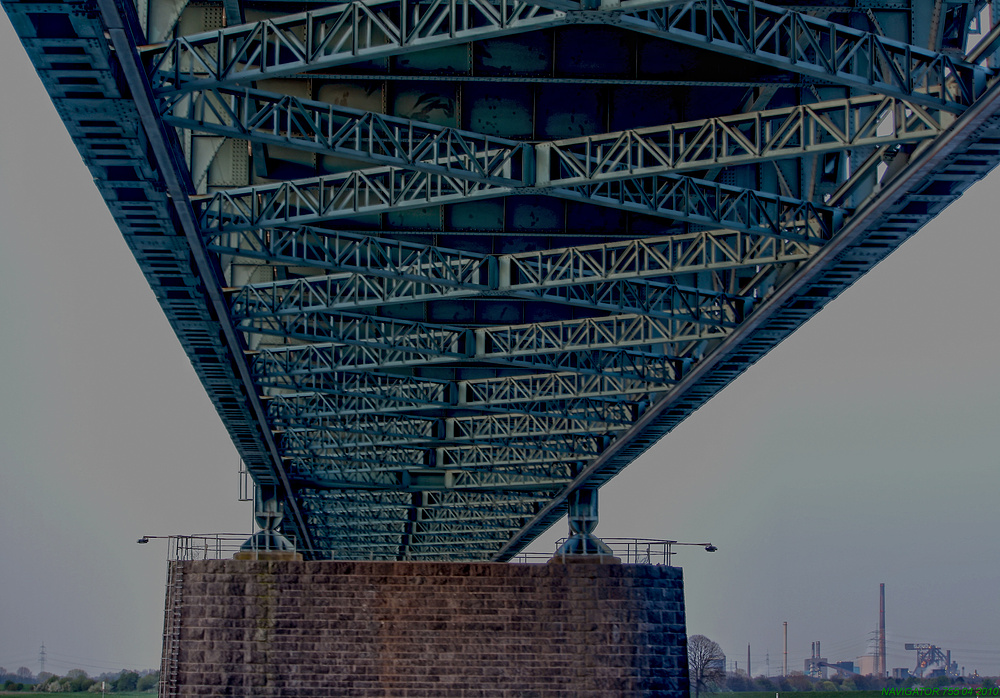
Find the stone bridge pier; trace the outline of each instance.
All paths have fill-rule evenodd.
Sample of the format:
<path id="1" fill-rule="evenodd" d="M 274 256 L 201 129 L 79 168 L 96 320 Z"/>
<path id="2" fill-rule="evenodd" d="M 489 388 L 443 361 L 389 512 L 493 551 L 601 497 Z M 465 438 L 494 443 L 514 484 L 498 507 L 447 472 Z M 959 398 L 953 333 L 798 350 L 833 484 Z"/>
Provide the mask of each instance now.
<path id="1" fill-rule="evenodd" d="M 258 560 L 171 561 L 166 606 L 161 696 L 318 697 L 536 697 L 687 696 L 688 684 L 682 569 L 663 565 L 623 564 L 582 560 L 544 564 Z"/>

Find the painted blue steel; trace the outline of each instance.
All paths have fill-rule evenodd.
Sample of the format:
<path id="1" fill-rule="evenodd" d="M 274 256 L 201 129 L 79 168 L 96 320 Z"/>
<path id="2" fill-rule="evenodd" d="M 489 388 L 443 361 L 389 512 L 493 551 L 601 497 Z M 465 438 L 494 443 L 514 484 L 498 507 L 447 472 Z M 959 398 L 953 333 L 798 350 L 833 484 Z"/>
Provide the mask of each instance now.
<path id="1" fill-rule="evenodd" d="M 989 67 L 997 32 L 963 58 L 969 23 L 982 4 L 967 8 L 967 21 L 933 22 L 935 0 L 870 0 L 863 9 L 827 7 L 822 16 L 747 0 L 629 0 L 619 3 L 421 0 L 358 1 L 317 8 L 305 3 L 241 2 L 200 3 L 112 0 L 36 3 L 2 2 L 132 251 L 258 486 L 276 493 L 291 513 L 284 524 L 310 557 L 508 560 L 565 512 L 570 499 L 607 481 L 919 229 L 1000 161 L 1000 89 Z M 713 74 L 722 55 L 733 74 Z"/>

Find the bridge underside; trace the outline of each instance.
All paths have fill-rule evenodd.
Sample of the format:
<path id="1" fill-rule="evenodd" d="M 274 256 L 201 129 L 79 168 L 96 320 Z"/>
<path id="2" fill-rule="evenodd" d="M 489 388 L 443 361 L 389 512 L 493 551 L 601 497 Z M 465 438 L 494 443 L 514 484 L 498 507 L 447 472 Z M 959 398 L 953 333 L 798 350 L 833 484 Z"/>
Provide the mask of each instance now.
<path id="1" fill-rule="evenodd" d="M 938 0 L 819 0 L 773 5 L 744 0 L 535 0 L 358 0 L 336 4 L 273 0 L 94 0 L 3 4 L 99 188 L 259 488 L 285 503 L 285 527 L 311 558 L 508 560 L 563 514 L 573 493 L 598 488 L 872 267 L 993 168 L 1000 153 L 997 88 L 990 62 L 998 42 L 987 3 Z"/>

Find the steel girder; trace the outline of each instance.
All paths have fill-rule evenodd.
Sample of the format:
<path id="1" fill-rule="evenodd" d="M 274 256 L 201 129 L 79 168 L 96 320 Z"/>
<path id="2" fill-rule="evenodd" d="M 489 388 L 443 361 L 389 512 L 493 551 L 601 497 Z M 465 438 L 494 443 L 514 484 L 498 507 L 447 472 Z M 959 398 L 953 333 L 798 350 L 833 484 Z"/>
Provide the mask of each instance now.
<path id="1" fill-rule="evenodd" d="M 261 143 L 295 147 L 324 154 L 339 155 L 375 164 L 398 165 L 433 173 L 440 173 L 503 186 L 528 185 L 532 151 L 529 145 L 515 141 L 372 112 L 364 112 L 322 102 L 256 90 L 216 88 L 169 95 L 160 102 L 162 119 L 173 126 L 234 138 L 243 138 Z"/>
<path id="2" fill-rule="evenodd" d="M 540 416 L 549 415 L 593 421 L 598 424 L 611 424 L 621 428 L 635 420 L 636 412 L 634 405 L 617 400 L 583 397 L 575 397 L 557 401 L 539 400 L 535 402 L 505 404 L 497 402 L 491 403 L 487 406 L 498 412 Z M 312 392 L 295 395 L 275 395 L 267 401 L 268 414 L 275 425 L 283 429 L 294 428 L 318 419 L 326 420 L 343 415 L 339 401 L 321 392 Z M 474 409 L 476 405 L 464 404 L 460 407 Z"/>
<path id="3" fill-rule="evenodd" d="M 359 363 L 374 368 L 407 367 L 464 360 L 488 362 L 510 358 L 650 346 L 656 349 L 668 344 L 691 345 L 700 341 L 724 338 L 729 331 L 722 321 L 704 317 L 695 320 L 673 317 L 666 319 L 630 314 L 543 323 L 476 328 L 472 330 L 454 326 L 425 324 L 374 316 L 333 313 L 323 309 L 296 311 L 271 315 L 233 314 L 240 328 L 249 333 L 342 345 Z M 686 350 L 682 349 L 677 353 L 683 356 Z"/>
<path id="4" fill-rule="evenodd" d="M 715 53 L 732 56 L 861 89 L 918 101 L 930 105 L 946 105 L 959 111 L 970 104 L 985 85 L 985 74 L 982 69 L 943 53 L 919 48 L 908 43 L 849 27 L 785 7 L 778 7 L 751 0 L 695 0 L 665 7 L 623 14 L 620 18 L 621 26 L 679 43 L 707 48 Z"/>
<path id="5" fill-rule="evenodd" d="M 452 408 L 481 412 L 500 411 L 507 413 L 543 414 L 552 409 L 562 409 L 562 403 L 568 400 L 610 398 L 638 401 L 675 383 L 681 374 L 683 361 L 677 360 L 673 377 L 662 375 L 656 378 L 606 372 L 592 374 L 570 373 L 548 373 L 451 382 L 425 380 L 381 374 L 324 371 L 320 363 L 294 361 L 295 369 L 285 369 L 288 352 L 261 351 L 255 359 L 257 382 L 272 396 L 288 400 L 301 396 L 324 395 L 336 396 L 341 409 L 336 413 L 341 416 L 406 414 L 414 418 L 438 418 L 422 414 Z M 574 419 L 593 421 L 589 415 L 582 413 Z M 359 385 L 369 389 L 365 393 L 351 389 Z M 316 348 L 309 346 L 309 355 L 317 353 Z M 379 391 L 380 385 L 385 387 L 385 393 Z"/>
<path id="6" fill-rule="evenodd" d="M 842 99 L 704 119 L 697 121 L 545 143 L 536 146 L 536 186 L 565 185 L 619 179 L 640 175 L 690 171 L 721 166 L 733 166 L 808 154 L 818 154 L 846 149 L 914 141 L 938 136 L 952 121 L 954 116 L 939 106 L 927 106 L 893 97 L 878 95 Z"/>
<path id="7" fill-rule="evenodd" d="M 271 3 L 221 1 L 222 13 L 186 4 L 165 13 L 99 0 L 99 12 L 71 3 L 28 4 L 3 0 L 41 74 L 255 478 L 287 501 L 308 555 L 413 559 L 507 559 L 558 515 L 574 489 L 599 486 L 914 231 L 977 176 L 991 137 L 989 111 L 1000 99 L 988 64 L 996 36 L 962 57 L 968 26 L 929 27 L 932 0 L 877 0 L 864 7 L 778 7 L 748 0 L 635 0 L 586 4 L 569 0 L 361 0 L 280 16 Z M 83 50 L 89 62 L 72 76 L 87 79 L 87 97 L 51 62 L 70 48 Z M 888 219 L 871 212 L 894 196 L 905 202 Z M 964 138 L 977 155 L 951 162 L 941 153 L 962 152 Z M 70 30 L 39 17 L 62 13 L 69 19 Z M 126 155 L 106 149 L 108 138 L 126 143 Z M 715 66 L 729 56 L 725 77 Z"/>
<path id="8" fill-rule="evenodd" d="M 443 420 L 405 416 L 344 415 L 327 421 L 320 427 L 306 423 L 288 426 L 282 433 L 306 440 L 309 447 L 326 448 L 349 448 L 359 446 L 429 445 L 483 440 L 580 434 L 591 436 L 607 434 L 615 430 L 615 426 L 568 415 L 521 414 L 515 413 L 450 417 Z"/>
<path id="9" fill-rule="evenodd" d="M 256 80 L 322 69 L 394 55 L 415 49 L 419 50 L 556 26 L 565 22 L 563 13 L 517 0 L 485 1 L 434 0 L 428 3 L 409 0 L 387 0 L 383 2 L 356 0 L 326 8 L 175 39 L 156 50 L 159 55 L 151 70 L 154 87 L 183 84 L 192 85 Z"/>
<path id="10" fill-rule="evenodd" d="M 208 239 L 208 248 L 214 252 L 277 264 L 308 266 L 338 272 L 357 273 L 453 288 L 455 293 L 468 289 L 484 292 L 502 289 L 499 263 L 508 256 L 479 254 L 349 232 L 307 226 L 216 230 Z M 591 200 L 604 197 L 628 208 L 631 202 L 647 201 L 657 212 L 675 220 L 719 228 L 671 238 L 701 242 L 705 236 L 718 238 L 741 232 L 818 245 L 832 236 L 842 220 L 844 212 L 786 197 L 771 196 L 752 190 L 670 175 L 562 189 L 552 194 L 566 199 Z M 701 271 L 701 267 L 675 265 L 657 275 Z M 579 275 L 577 283 L 606 278 L 588 273 Z M 536 290 L 531 288 L 515 288 L 516 292 Z"/>
<path id="11" fill-rule="evenodd" d="M 393 279 L 387 284 L 384 277 L 369 278 L 359 274 L 351 273 L 347 275 L 322 276 L 246 285 L 231 296 L 231 312 L 235 318 L 270 318 L 314 312 L 341 314 L 365 308 L 380 308 L 410 302 L 426 302 L 450 298 L 453 287 L 435 288 L 407 279 Z M 634 313 L 667 320 L 675 319 L 701 324 L 733 326 L 742 318 L 748 299 L 721 293 L 684 288 L 673 284 L 617 279 L 597 284 L 565 285 L 541 288 L 531 295 L 522 291 L 514 295 L 588 308 Z"/>
<path id="12" fill-rule="evenodd" d="M 559 355 L 522 356 L 494 362 L 500 367 L 530 368 L 547 369 L 558 373 L 569 372 L 590 376 L 608 373 L 645 382 L 652 386 L 659 385 L 664 386 L 676 381 L 685 360 L 677 355 L 657 353 L 645 353 L 632 349 L 626 350 L 564 353 Z M 315 372 L 322 374 L 345 371 L 370 371 L 376 368 L 376 363 L 350 363 L 362 356 L 361 352 L 326 343 L 308 345 L 309 349 L 296 356 L 296 360 L 299 365 L 311 364 Z M 271 355 L 277 351 L 286 351 L 272 347 L 261 350 Z M 299 348 L 292 346 L 291 350 L 299 354 Z"/>
<path id="13" fill-rule="evenodd" d="M 311 224 L 356 216 L 501 197 L 516 193 L 544 192 L 547 187 L 566 187 L 664 174 L 691 172 L 719 166 L 738 166 L 807 155 L 817 155 L 865 147 L 906 143 L 933 138 L 941 134 L 954 118 L 951 112 L 885 96 L 863 96 L 628 131 L 537 144 L 534 149 L 535 177 L 526 182 L 526 190 L 466 178 L 458 170 L 444 173 L 389 166 L 216 192 L 202 200 L 200 224 L 208 233 Z M 614 205 L 614 198 L 596 196 L 591 201 Z"/>
<path id="14" fill-rule="evenodd" d="M 797 199 L 690 177 L 666 174 L 635 177 L 630 179 L 545 189 L 545 194 L 573 201 L 584 201 L 611 208 L 662 217 L 681 222 L 791 239 L 828 238 L 840 223 L 845 211 Z M 270 228 L 236 228 L 224 225 L 209 237 L 208 244 L 213 251 L 282 263 L 310 263 L 321 268 L 355 270 L 359 267 L 358 256 L 365 257 L 370 246 L 392 250 L 399 246 L 415 257 L 445 255 L 450 259 L 459 256 L 459 268 L 468 275 L 460 280 L 448 275 L 453 284 L 464 286 L 475 282 L 474 274 L 486 274 L 474 261 L 486 262 L 490 256 L 413 244 L 309 226 Z M 412 259 L 397 262 L 378 248 L 379 263 L 372 260 L 367 268 L 374 275 L 392 274 L 391 267 L 383 271 L 381 264 L 406 267 L 422 263 Z"/>
<path id="15" fill-rule="evenodd" d="M 667 0 L 663 2 L 624 2 L 614 9 L 562 11 L 510 0 L 493 3 L 438 0 L 430 2 L 357 0 L 339 6 L 175 39 L 166 46 L 154 49 L 159 55 L 152 68 L 154 84 L 163 90 L 209 87 L 297 74 L 423 49 L 445 46 L 577 23 L 607 23 L 681 43 L 854 87 L 958 109 L 969 105 L 985 83 L 984 71 L 940 52 L 925 49 L 790 9 L 751 0 Z"/>

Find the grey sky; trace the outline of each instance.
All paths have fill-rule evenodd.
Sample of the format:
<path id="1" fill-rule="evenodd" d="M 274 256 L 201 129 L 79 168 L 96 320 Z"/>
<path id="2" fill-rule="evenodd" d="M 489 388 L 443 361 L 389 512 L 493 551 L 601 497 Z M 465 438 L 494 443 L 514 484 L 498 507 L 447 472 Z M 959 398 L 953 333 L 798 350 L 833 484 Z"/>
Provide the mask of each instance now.
<path id="1" fill-rule="evenodd" d="M 833 661 L 860 656 L 877 621 L 879 581 L 886 583 L 890 667 L 913 666 L 915 654 L 901 649 L 906 641 L 931 642 L 949 650 L 969 670 L 1000 674 L 1000 455 L 1000 368 L 997 361 L 998 313 L 994 283 L 1000 250 L 994 205 L 1000 182 L 995 176 L 974 190 L 602 490 L 601 535 L 710 540 L 721 548 L 715 555 L 684 548 L 676 561 L 686 568 L 689 632 L 709 635 L 742 667 L 751 642 L 754 674 L 781 667 L 781 622 L 789 621 L 789 666 L 799 670 L 815 639 Z M 249 530 L 249 508 L 237 500 L 237 455 L 3 14 L 0 24 L 0 232 L 0 553 L 0 666 L 38 670 L 38 646 L 45 641 L 50 671 L 146 668 L 158 665 L 165 567 L 163 545 L 136 546 L 138 535 Z M 532 549 L 545 549 L 566 531 L 559 522 Z"/>

